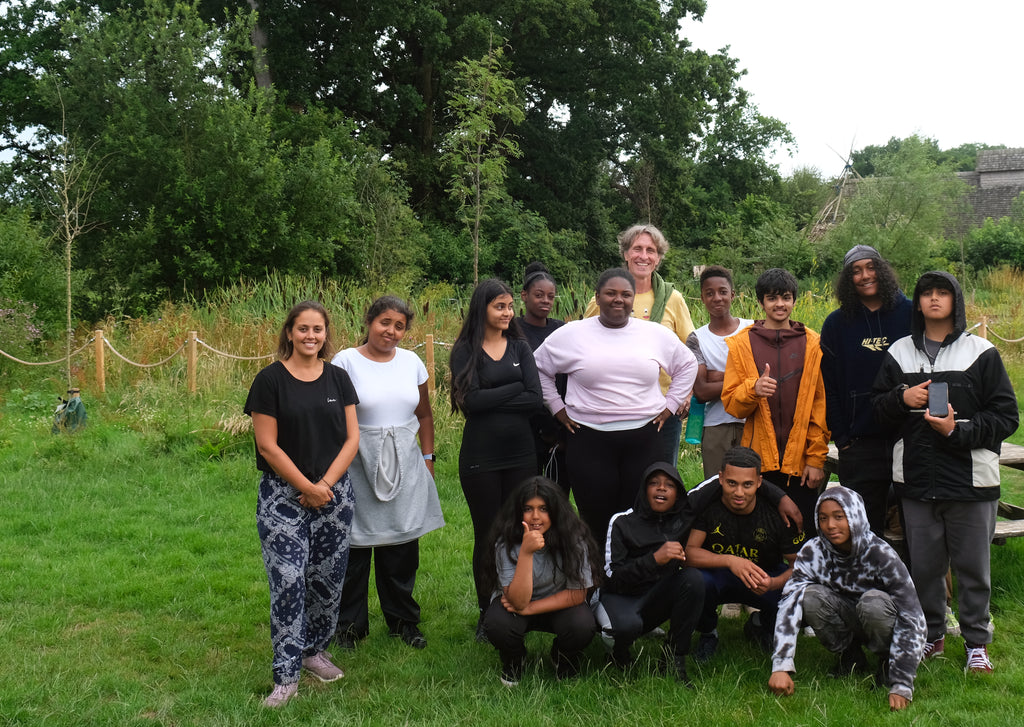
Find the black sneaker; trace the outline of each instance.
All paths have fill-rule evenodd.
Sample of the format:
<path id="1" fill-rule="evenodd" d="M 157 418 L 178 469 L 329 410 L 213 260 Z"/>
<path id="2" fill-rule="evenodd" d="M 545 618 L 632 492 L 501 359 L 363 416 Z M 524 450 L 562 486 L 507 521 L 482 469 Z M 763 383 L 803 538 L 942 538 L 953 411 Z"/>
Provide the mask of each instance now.
<path id="1" fill-rule="evenodd" d="M 518 685 L 522 677 L 524 666 L 524 658 L 503 660 L 500 678 L 501 683 L 507 687 L 514 687 Z"/>
<path id="2" fill-rule="evenodd" d="M 716 653 L 719 642 L 719 637 L 713 633 L 700 633 L 697 646 L 693 654 L 695 660 L 699 663 L 706 663 Z"/>
<path id="3" fill-rule="evenodd" d="M 635 660 L 631 652 L 630 646 L 626 645 L 624 646 L 616 643 L 613 648 L 610 656 L 612 664 L 620 670 L 625 671 L 629 670 L 633 665 Z"/>
<path id="4" fill-rule="evenodd" d="M 847 677 L 856 672 L 868 672 L 869 667 L 867 659 L 861 646 L 858 642 L 854 642 L 839 654 L 839 658 L 835 666 L 830 670 L 829 675 L 834 678 L 842 678 Z"/>
<path id="5" fill-rule="evenodd" d="M 757 646 L 763 653 L 772 653 L 774 642 L 774 635 L 773 631 L 768 631 L 762 623 L 760 619 L 760 613 L 755 613 L 750 616 L 745 624 L 743 630 L 745 636 L 749 641 Z"/>
<path id="6" fill-rule="evenodd" d="M 484 614 L 482 611 L 476 626 L 475 637 L 476 643 L 486 644 L 490 644 L 490 642 L 484 622 Z"/>
<path id="7" fill-rule="evenodd" d="M 352 624 L 340 626 L 335 633 L 335 642 L 339 649 L 351 650 L 355 649 L 358 642 L 368 635 L 364 633 L 360 634 Z"/>
<path id="8" fill-rule="evenodd" d="M 880 658 L 875 675 L 875 685 L 879 688 L 887 688 L 889 685 L 890 663 L 889 658 Z"/>
<path id="9" fill-rule="evenodd" d="M 550 657 L 555 669 L 556 676 L 557 680 L 570 679 L 577 677 L 580 669 L 579 658 L 568 657 L 558 649 L 557 639 L 552 644 L 550 652 Z"/>
<path id="10" fill-rule="evenodd" d="M 688 689 L 693 689 L 695 688 L 687 673 L 686 662 L 686 655 L 676 654 L 673 660 L 675 680 Z"/>
<path id="11" fill-rule="evenodd" d="M 399 622 L 398 626 L 389 630 L 390 636 L 395 637 L 400 637 L 404 643 L 413 648 L 420 649 L 426 648 L 427 642 L 425 637 L 416 624 L 409 622 Z"/>

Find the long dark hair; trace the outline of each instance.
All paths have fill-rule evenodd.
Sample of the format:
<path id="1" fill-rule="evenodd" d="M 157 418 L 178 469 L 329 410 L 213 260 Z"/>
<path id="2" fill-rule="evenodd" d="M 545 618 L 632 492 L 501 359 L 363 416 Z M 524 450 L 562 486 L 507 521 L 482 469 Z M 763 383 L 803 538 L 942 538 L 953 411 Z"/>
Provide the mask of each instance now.
<path id="1" fill-rule="evenodd" d="M 897 274 L 888 261 L 881 258 L 874 258 L 873 262 L 883 310 L 887 311 L 893 309 L 899 299 L 900 289 Z M 835 293 L 841 309 L 846 316 L 855 316 L 860 309 L 860 299 L 853 281 L 852 264 L 843 267 L 837 280 Z"/>
<path id="2" fill-rule="evenodd" d="M 474 290 L 469 303 L 469 308 L 460 331 L 452 347 L 452 357 L 464 347 L 468 350 L 467 365 L 459 371 L 451 371 L 451 400 L 453 412 L 461 409 L 481 354 L 487 319 L 487 308 L 494 299 L 505 294 L 512 296 L 510 287 L 500 280 L 492 278 L 480 282 Z M 512 339 L 523 339 L 522 333 L 514 316 L 503 336 Z"/>
<path id="3" fill-rule="evenodd" d="M 370 326 L 377 317 L 389 310 L 393 310 L 406 318 L 406 330 L 412 327 L 414 312 L 412 308 L 405 300 L 392 295 L 384 295 L 373 301 L 369 307 L 364 317 L 364 334 L 359 345 L 365 345 L 368 341 L 368 331 Z"/>
<path id="4" fill-rule="evenodd" d="M 280 332 L 277 353 L 279 359 L 283 361 L 291 357 L 294 350 L 292 342 L 288 339 L 288 335 L 291 331 L 298 316 L 308 310 L 312 310 L 322 315 L 325 325 L 325 337 L 324 342 L 318 354 L 319 359 L 330 361 L 334 354 L 334 349 L 331 332 L 329 315 L 323 305 L 315 301 L 306 300 L 297 304 L 290 310 Z"/>
<path id="5" fill-rule="evenodd" d="M 551 523 L 549 530 L 544 534 L 545 549 L 552 561 L 569 580 L 584 575 L 584 568 L 589 569 L 593 585 L 598 585 L 602 576 L 600 554 L 588 527 L 578 516 L 560 487 L 544 476 L 533 476 L 522 482 L 504 502 L 491 529 L 482 564 L 486 588 L 491 591 L 500 589 L 497 571 L 496 550 L 500 543 L 511 559 L 514 546 L 523 542 L 523 514 L 526 502 L 537 496 L 546 503 Z"/>

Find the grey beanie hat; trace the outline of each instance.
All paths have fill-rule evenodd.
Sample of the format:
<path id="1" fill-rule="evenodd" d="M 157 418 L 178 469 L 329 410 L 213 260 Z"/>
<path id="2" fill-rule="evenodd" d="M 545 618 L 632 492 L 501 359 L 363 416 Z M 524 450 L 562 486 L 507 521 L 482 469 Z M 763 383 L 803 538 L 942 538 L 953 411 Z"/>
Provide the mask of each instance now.
<path id="1" fill-rule="evenodd" d="M 867 245 L 855 245 L 844 255 L 844 267 L 848 266 L 857 261 L 867 259 L 881 260 L 882 258 L 875 248 Z"/>

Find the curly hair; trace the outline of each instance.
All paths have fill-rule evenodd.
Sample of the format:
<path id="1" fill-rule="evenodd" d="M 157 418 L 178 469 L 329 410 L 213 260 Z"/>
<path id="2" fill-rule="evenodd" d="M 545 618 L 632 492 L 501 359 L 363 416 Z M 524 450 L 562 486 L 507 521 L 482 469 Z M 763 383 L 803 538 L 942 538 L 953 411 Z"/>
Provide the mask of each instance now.
<path id="1" fill-rule="evenodd" d="M 896 272 L 886 260 L 880 258 L 873 260 L 877 283 L 882 304 L 882 310 L 892 310 L 900 299 L 900 287 Z M 835 294 L 842 312 L 847 316 L 853 316 L 859 313 L 860 307 L 860 298 L 853 281 L 853 274 L 852 265 L 845 265 L 838 276 L 835 288 Z"/>
<path id="2" fill-rule="evenodd" d="M 460 371 L 451 371 L 450 395 L 453 412 L 460 410 L 464 403 L 465 395 L 468 390 L 482 351 L 482 346 L 487 323 L 487 308 L 494 299 L 502 295 L 512 296 L 511 288 L 503 282 L 494 277 L 480 282 L 474 290 L 469 303 L 469 308 L 460 331 L 452 347 L 452 356 L 463 347 L 469 348 L 469 355 L 466 366 Z M 511 339 L 522 339 L 523 335 L 514 317 L 503 335 Z"/>
<path id="3" fill-rule="evenodd" d="M 584 575 L 584 568 L 589 569 L 593 585 L 600 585 L 602 557 L 588 527 L 578 516 L 561 488 L 544 476 L 533 476 L 523 481 L 504 502 L 492 526 L 482 564 L 486 589 L 490 591 L 499 590 L 496 553 L 498 547 L 503 547 L 510 560 L 515 546 L 523 541 L 523 514 L 526 502 L 536 497 L 542 499 L 546 505 L 551 524 L 549 530 L 544 534 L 545 550 L 564 575 L 570 579 Z"/>

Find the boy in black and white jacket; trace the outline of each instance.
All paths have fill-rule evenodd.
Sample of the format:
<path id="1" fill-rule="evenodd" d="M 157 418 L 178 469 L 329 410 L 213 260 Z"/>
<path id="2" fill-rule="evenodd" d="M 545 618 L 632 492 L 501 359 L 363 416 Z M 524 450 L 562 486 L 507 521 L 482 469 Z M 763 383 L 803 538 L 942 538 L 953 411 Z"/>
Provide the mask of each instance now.
<path id="1" fill-rule="evenodd" d="M 925 659 L 943 652 L 945 627 L 945 575 L 951 563 L 958 581 L 958 614 L 966 649 L 966 671 L 992 672 L 987 646 L 992 640 L 990 617 L 990 548 L 1000 493 L 999 456 L 1001 442 L 1018 428 L 1018 412 L 1015 394 L 998 351 L 986 340 L 967 333 L 964 298 L 955 276 L 936 270 L 922 275 L 914 289 L 911 334 L 889 347 L 874 386 L 874 403 L 877 421 L 894 429 L 893 478 L 897 494 L 902 498 L 913 580 L 927 621 Z M 948 403 L 943 416 L 929 413 L 929 386 L 936 382 L 948 383 Z"/>

